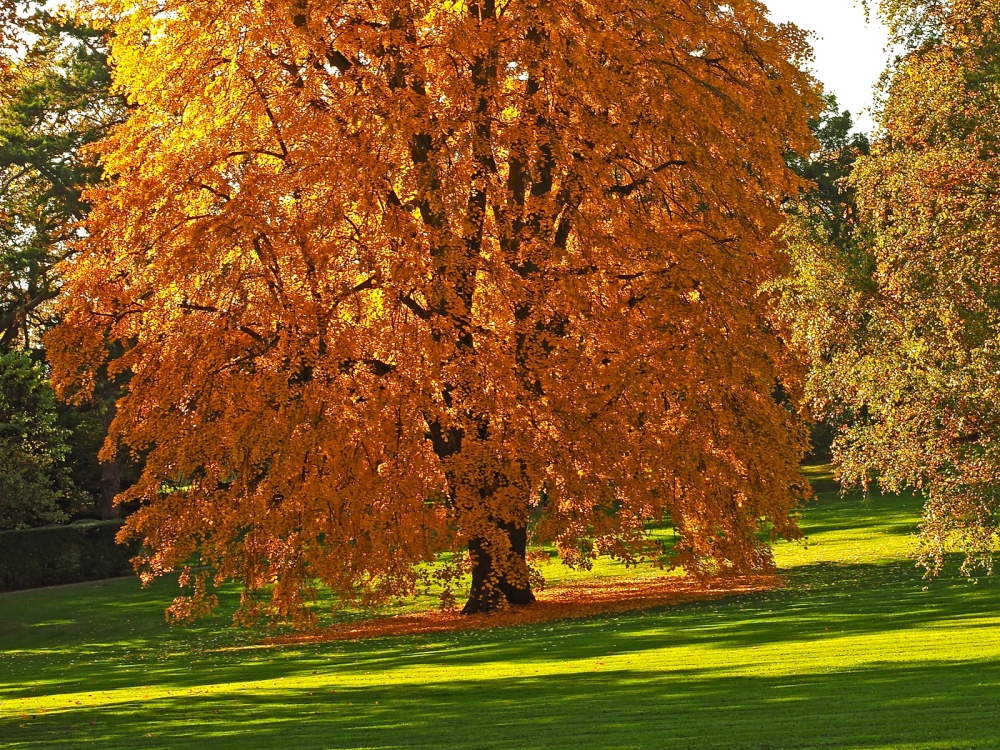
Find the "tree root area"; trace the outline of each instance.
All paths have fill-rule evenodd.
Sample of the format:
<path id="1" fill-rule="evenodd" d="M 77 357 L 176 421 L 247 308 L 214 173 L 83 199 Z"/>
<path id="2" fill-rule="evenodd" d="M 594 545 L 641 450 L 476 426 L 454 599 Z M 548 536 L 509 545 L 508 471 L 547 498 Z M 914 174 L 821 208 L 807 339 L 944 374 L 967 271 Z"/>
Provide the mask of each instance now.
<path id="1" fill-rule="evenodd" d="M 434 610 L 337 624 L 317 631 L 293 634 L 267 639 L 263 644 L 284 645 L 475 630 L 580 618 L 660 607 L 694 601 L 709 600 L 773 590 L 784 586 L 783 578 L 777 575 L 700 579 L 694 577 L 657 575 L 564 584 L 537 592 L 537 601 L 529 606 L 512 608 L 489 614 L 461 615 L 457 609 L 448 611 Z"/>

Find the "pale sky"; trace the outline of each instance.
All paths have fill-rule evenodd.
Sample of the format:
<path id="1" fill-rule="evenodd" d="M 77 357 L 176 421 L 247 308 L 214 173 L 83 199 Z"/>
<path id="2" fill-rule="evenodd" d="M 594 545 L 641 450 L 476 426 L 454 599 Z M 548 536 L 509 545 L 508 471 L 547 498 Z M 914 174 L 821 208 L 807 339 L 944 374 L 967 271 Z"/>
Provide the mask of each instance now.
<path id="1" fill-rule="evenodd" d="M 859 130 L 870 133 L 873 126 L 870 114 L 873 98 L 873 89 L 889 58 L 886 49 L 887 35 L 873 7 L 870 20 L 866 22 L 863 7 L 855 0 L 763 0 L 771 12 L 774 22 L 792 22 L 801 28 L 815 33 L 812 42 L 815 52 L 815 59 L 812 72 L 824 85 L 827 91 L 836 94 L 841 109 L 850 109 Z"/>

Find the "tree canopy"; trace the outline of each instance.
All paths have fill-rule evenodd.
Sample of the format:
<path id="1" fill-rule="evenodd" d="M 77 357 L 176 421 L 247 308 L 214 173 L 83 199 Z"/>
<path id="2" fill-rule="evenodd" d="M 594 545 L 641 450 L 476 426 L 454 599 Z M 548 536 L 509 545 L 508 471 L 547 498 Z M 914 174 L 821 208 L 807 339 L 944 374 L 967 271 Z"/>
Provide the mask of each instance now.
<path id="1" fill-rule="evenodd" d="M 89 24 L 78 7 L 55 10 L 45 3 L 26 1 L 0 5 L 0 54 L 7 62 L 0 80 L 0 351 L 31 351 L 40 359 L 42 334 L 56 322 L 55 299 L 61 292 L 60 262 L 73 253 L 88 207 L 81 192 L 99 180 L 101 171 L 88 147 L 124 116 L 123 100 L 111 93 L 105 33 Z M 99 461 L 97 457 L 118 386 L 102 375 L 95 399 L 77 406 L 59 405 L 59 424 L 68 429 L 68 457 L 37 467 L 58 485 L 68 468 L 81 499 L 88 494 L 100 499 L 98 506 L 103 517 L 119 517 L 120 509 L 111 502 L 120 491 L 122 468 L 120 460 Z M 91 513 L 83 502 L 74 508 L 77 513 Z"/>
<path id="2" fill-rule="evenodd" d="M 996 110 L 1000 97 L 1000 4 L 993 2 L 900 0 L 885 5 L 897 41 L 906 50 L 892 70 L 881 116 L 882 129 L 870 156 L 857 161 L 854 178 L 861 228 L 839 249 L 828 242 L 803 242 L 796 257 L 801 293 L 789 317 L 797 317 L 799 340 L 812 355 L 811 397 L 819 409 L 848 416 L 835 447 L 842 477 L 855 483 L 879 482 L 887 489 L 913 488 L 926 493 L 922 555 L 932 570 L 939 569 L 949 548 L 966 550 L 968 571 L 979 563 L 989 568 L 996 545 L 1000 478 L 998 374 L 1000 370 L 1000 299 L 997 294 L 1000 265 L 995 200 L 1000 180 Z"/>
<path id="3" fill-rule="evenodd" d="M 92 155 L 86 154 L 86 147 L 107 133 L 109 127 L 122 117 L 122 103 L 109 91 L 110 77 L 102 32 L 69 15 L 54 15 L 38 9 L 31 15 L 18 14 L 19 24 L 27 33 L 23 53 L 0 83 L 0 348 L 38 346 L 41 333 L 52 325 L 53 301 L 59 294 L 61 280 L 56 266 L 71 253 L 80 222 L 88 211 L 80 193 L 99 179 L 100 171 Z"/>
<path id="4" fill-rule="evenodd" d="M 131 103 L 130 117 L 100 145 L 110 183 L 89 192 L 88 235 L 69 266 L 62 324 L 47 338 L 61 393 L 86 393 L 103 363 L 132 376 L 111 430 L 127 449 L 147 452 L 144 476 L 124 497 L 142 502 L 125 531 L 144 539 L 146 578 L 195 562 L 208 565 L 173 611 L 182 618 L 211 606 L 206 582 L 238 578 L 246 584 L 245 614 L 295 615 L 315 579 L 342 595 L 372 601 L 412 592 L 423 563 L 467 546 L 474 566 L 469 612 L 532 601 L 526 535 L 555 540 L 568 563 L 585 565 L 599 552 L 634 561 L 660 554 L 644 533 L 647 521 L 667 519 L 679 533 L 673 559 L 696 572 L 755 571 L 772 565 L 765 535 L 797 536 L 792 513 L 808 490 L 797 467 L 807 441 L 783 394 L 796 393 L 799 372 L 769 322 L 758 288 L 781 271 L 785 260 L 775 237 L 782 199 L 801 187 L 784 156 L 814 148 L 806 120 L 819 109 L 812 82 L 797 64 L 809 50 L 797 29 L 772 25 L 757 2 L 476 2 L 467 4 L 180 0 L 107 0 L 99 4 L 112 23 L 115 82 Z"/>
<path id="5" fill-rule="evenodd" d="M 790 272 L 770 286 L 777 315 L 781 319 L 787 340 L 810 366 L 806 377 L 805 402 L 813 422 L 812 457 L 829 457 L 840 427 L 856 422 L 856 414 L 830 390 L 837 388 L 839 376 L 833 354 L 850 346 L 843 338 L 851 333 L 863 339 L 863 327 L 854 323 L 867 313 L 868 292 L 873 288 L 874 262 L 867 247 L 867 232 L 858 211 L 857 191 L 851 180 L 857 161 L 869 153 L 870 145 L 867 136 L 854 132 L 851 113 L 839 109 L 833 96 L 827 98 L 827 110 L 812 123 L 820 148 L 807 155 L 791 155 L 791 166 L 812 185 L 797 196 L 790 196 L 785 208 L 787 219 L 781 231 L 791 262 Z"/>

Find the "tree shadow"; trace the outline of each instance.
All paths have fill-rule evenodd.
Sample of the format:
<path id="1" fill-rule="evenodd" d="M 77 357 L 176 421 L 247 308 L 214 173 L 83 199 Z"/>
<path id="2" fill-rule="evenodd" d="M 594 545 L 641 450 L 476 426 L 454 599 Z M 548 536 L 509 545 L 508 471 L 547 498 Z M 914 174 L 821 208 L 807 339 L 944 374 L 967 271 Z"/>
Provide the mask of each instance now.
<path id="1" fill-rule="evenodd" d="M 0 744 L 9 748 L 121 747 L 288 748 L 432 748 L 459 746 L 478 748 L 791 748 L 846 747 L 854 748 L 995 747 L 1000 730 L 1000 665 L 993 661 L 925 662 L 907 665 L 878 664 L 862 669 L 827 673 L 733 676 L 697 669 L 664 672 L 637 669 L 494 679 L 488 678 L 369 686 L 327 691 L 287 690 L 266 692 L 240 691 L 111 705 L 100 709 L 72 708 L 32 718 L 24 728 L 14 722 L 0 723 Z"/>
<path id="2" fill-rule="evenodd" d="M 164 626 L 131 639 L 113 637 L 102 643 L 93 638 L 55 643 L 55 637 L 33 650 L 0 655 L 0 696 L 17 697 L 27 695 L 27 674 L 38 694 L 56 694 L 67 685 L 94 685 L 104 690 L 149 684 L 163 688 L 184 689 L 213 684 L 277 679 L 318 670 L 332 677 L 366 669 L 395 670 L 434 659 L 452 666 L 477 666 L 489 671 L 491 663 L 515 662 L 525 664 L 598 658 L 611 652 L 636 655 L 667 648 L 693 648 L 721 651 L 773 646 L 822 648 L 823 642 L 845 637 L 892 633 L 992 617 L 1000 608 L 1000 582 L 987 578 L 977 585 L 952 577 L 926 583 L 910 561 L 877 565 L 822 563 L 793 569 L 786 589 L 709 601 L 698 601 L 634 612 L 487 630 L 394 637 L 270 648 L 258 646 L 253 634 L 207 624 L 192 630 L 170 630 Z M 993 628 L 991 623 L 977 623 L 977 628 Z"/>

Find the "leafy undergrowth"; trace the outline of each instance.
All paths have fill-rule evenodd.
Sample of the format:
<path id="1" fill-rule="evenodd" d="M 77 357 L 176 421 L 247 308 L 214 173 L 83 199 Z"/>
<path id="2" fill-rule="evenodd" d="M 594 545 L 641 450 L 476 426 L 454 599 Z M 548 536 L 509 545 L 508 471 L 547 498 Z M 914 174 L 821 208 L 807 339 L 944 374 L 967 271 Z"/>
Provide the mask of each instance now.
<path id="1" fill-rule="evenodd" d="M 1000 736 L 1000 583 L 992 577 L 973 583 L 951 574 L 927 582 L 911 558 L 920 504 L 915 498 L 821 495 L 803 513 L 804 543 L 779 545 L 776 554 L 786 586 L 640 610 L 484 629 L 268 645 L 268 631 L 235 630 L 223 614 L 186 629 L 167 628 L 162 615 L 175 590 L 166 580 L 142 592 L 133 580 L 112 581 L 0 596 L 0 747 L 6 748 L 438 748 L 794 748 L 992 748 Z M 553 564 L 551 592 L 571 584 L 598 589 L 625 585 L 622 570 L 601 567 L 592 576 L 561 576 Z M 232 610 L 239 592 L 223 591 L 223 607 Z"/>

